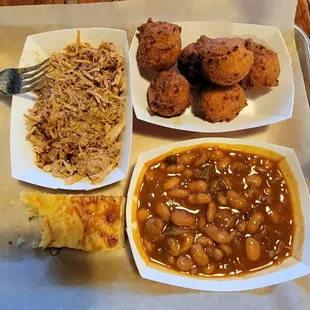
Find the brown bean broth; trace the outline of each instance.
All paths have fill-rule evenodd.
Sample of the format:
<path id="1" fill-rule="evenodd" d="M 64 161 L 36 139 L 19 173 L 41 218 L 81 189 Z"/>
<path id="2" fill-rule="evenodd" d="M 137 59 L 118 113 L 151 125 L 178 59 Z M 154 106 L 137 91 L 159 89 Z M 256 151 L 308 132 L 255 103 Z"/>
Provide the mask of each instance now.
<path id="1" fill-rule="evenodd" d="M 212 275 L 223 276 L 243 274 L 282 262 L 286 257 L 290 256 L 294 229 L 291 200 L 286 183 L 276 162 L 271 160 L 266 162 L 274 165 L 269 171 L 262 172 L 266 158 L 260 156 L 238 151 L 231 151 L 214 148 L 198 148 L 182 152 L 168 159 L 169 164 L 176 159 L 180 164 L 180 155 L 191 153 L 195 155 L 194 162 L 184 168 L 193 170 L 197 169 L 201 171 L 207 166 L 210 173 L 208 181 L 208 190 L 204 193 L 209 193 L 217 206 L 217 212 L 222 209 L 232 210 L 237 220 L 234 226 L 230 229 L 225 230 L 229 232 L 236 230 L 236 226 L 241 219 L 247 221 L 256 212 L 261 212 L 264 217 L 264 221 L 259 230 L 251 235 L 248 231 L 238 233 L 228 244 L 234 252 L 229 256 L 224 255 L 220 261 L 216 261 L 213 257 L 209 255 L 210 262 L 216 266 Z M 168 165 L 167 158 L 152 165 L 147 171 L 143 179 L 138 198 L 138 209 L 143 208 L 149 211 L 149 217 L 158 217 L 154 208 L 159 201 L 169 206 L 170 210 L 180 209 L 188 211 L 196 217 L 196 224 L 200 215 L 206 219 L 207 204 L 192 205 L 188 202 L 188 198 L 169 198 L 167 194 L 162 188 L 163 184 L 169 177 L 176 176 L 181 177 L 181 182 L 174 189 L 187 189 L 189 182 L 201 179 L 196 176 L 184 177 L 182 173 L 168 174 L 165 170 Z M 226 197 L 227 189 L 220 180 L 220 189 L 215 193 L 210 192 L 210 183 L 216 179 L 221 179 L 229 176 L 234 185 L 232 189 L 240 193 L 245 193 L 245 191 L 255 191 L 253 197 L 246 197 L 249 207 L 245 210 L 238 210 L 230 207 L 228 202 L 226 206 L 220 206 L 216 197 L 220 192 Z M 152 242 L 152 253 L 147 253 L 151 260 L 165 265 L 170 268 L 180 271 L 174 263 L 178 257 L 171 258 L 168 264 L 167 255 L 168 251 L 166 239 L 172 224 L 170 220 L 164 227 L 158 239 Z M 260 244 L 261 254 L 258 260 L 254 261 L 249 260 L 246 253 L 245 244 L 246 237 L 255 237 Z M 230 156 L 231 160 L 229 167 L 223 171 L 218 171 L 217 166 L 221 156 Z M 258 174 L 263 180 L 259 187 L 246 183 L 245 178 L 253 174 Z M 204 275 L 202 268 L 194 263 L 192 269 L 183 273 Z M 230 167 L 235 162 L 245 163 L 246 168 L 242 171 L 231 171 Z M 208 235 L 197 226 L 188 229 L 194 233 L 195 240 L 200 236 Z M 144 231 L 145 220 L 138 223 L 141 239 L 147 238 Z M 203 158 L 203 153 L 207 160 L 203 165 L 195 166 L 196 161 Z M 278 216 L 278 223 L 273 222 L 271 213 L 274 209 Z M 264 192 L 265 188 L 270 188 L 272 192 L 272 199 Z M 284 247 L 280 253 L 276 251 L 279 241 Z M 192 257 L 190 250 L 182 254 Z M 206 223 L 218 225 L 219 219 L 212 223 Z M 267 227 L 267 233 L 264 237 L 264 227 Z M 219 249 L 219 244 L 215 243 L 215 247 Z M 180 235 L 173 238 L 180 240 Z M 206 252 L 211 251 L 204 247 Z"/>

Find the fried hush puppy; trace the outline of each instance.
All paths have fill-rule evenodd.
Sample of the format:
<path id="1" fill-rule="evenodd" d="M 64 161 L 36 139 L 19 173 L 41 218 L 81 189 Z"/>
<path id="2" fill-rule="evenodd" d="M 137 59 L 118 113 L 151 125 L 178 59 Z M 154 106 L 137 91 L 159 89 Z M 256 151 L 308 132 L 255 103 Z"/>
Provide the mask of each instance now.
<path id="1" fill-rule="evenodd" d="M 206 119 L 212 122 L 221 122 L 225 121 L 228 122 L 234 119 L 240 113 L 243 108 L 247 106 L 245 94 L 243 90 L 238 83 L 232 86 L 222 86 L 214 85 L 211 87 L 204 90 L 201 95 L 199 104 L 202 111 L 204 112 Z"/>
<path id="2" fill-rule="evenodd" d="M 178 68 L 183 75 L 193 84 L 200 84 L 208 82 L 202 71 L 201 62 L 203 58 L 200 51 L 207 43 L 211 39 L 206 36 L 201 36 L 199 40 L 186 46 L 181 52 L 180 56 L 178 60 Z"/>
<path id="3" fill-rule="evenodd" d="M 151 83 L 148 89 L 147 96 L 148 104 L 151 111 L 155 114 L 166 117 L 171 117 L 179 115 L 183 113 L 192 103 L 193 98 L 191 91 L 191 87 L 189 83 L 184 76 L 179 73 L 170 70 L 166 70 L 159 73 L 158 77 L 154 78 Z"/>
<path id="4" fill-rule="evenodd" d="M 210 39 L 205 36 L 201 36 L 196 43 L 196 48 L 203 59 L 202 62 L 202 68 L 203 74 L 207 77 L 214 83 L 224 86 L 231 86 L 241 81 L 249 73 L 254 61 L 254 54 L 252 50 L 253 41 L 249 39 L 245 40 L 241 38 L 224 38 Z"/>
<path id="5" fill-rule="evenodd" d="M 180 56 L 178 60 L 178 68 L 181 73 L 192 83 L 197 84 L 203 83 L 205 79 L 202 73 L 201 62 L 201 58 L 196 48 L 195 43 L 190 43 L 192 44 L 187 45 L 181 52 Z"/>
<path id="6" fill-rule="evenodd" d="M 254 43 L 254 63 L 249 73 L 245 78 L 245 79 L 241 81 L 241 86 L 246 89 L 257 88 L 266 88 L 278 86 L 278 79 L 280 72 L 280 66 L 278 56 L 275 52 L 271 50 L 260 44 Z"/>
<path id="7" fill-rule="evenodd" d="M 139 44 L 137 54 L 137 61 L 140 68 L 141 68 L 159 71 L 168 69 L 175 64 L 181 52 L 181 28 L 177 25 L 165 22 L 153 22 L 150 17 L 147 22 L 138 27 L 139 35 Z"/>

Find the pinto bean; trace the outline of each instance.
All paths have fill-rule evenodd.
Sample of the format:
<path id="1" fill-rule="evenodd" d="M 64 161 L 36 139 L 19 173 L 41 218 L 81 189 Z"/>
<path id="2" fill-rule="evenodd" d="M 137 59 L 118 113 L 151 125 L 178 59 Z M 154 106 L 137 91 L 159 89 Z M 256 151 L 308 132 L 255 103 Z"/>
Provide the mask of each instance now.
<path id="1" fill-rule="evenodd" d="M 167 173 L 172 174 L 178 174 L 183 172 L 185 168 L 183 165 L 178 164 L 174 164 L 172 165 L 168 165 L 166 169 Z"/>
<path id="2" fill-rule="evenodd" d="M 173 256 L 179 256 L 181 254 L 180 249 L 180 243 L 177 239 L 170 237 L 166 239 L 166 243 L 169 250 L 169 253 Z"/>
<path id="3" fill-rule="evenodd" d="M 227 156 L 226 156 L 217 163 L 217 169 L 220 171 L 226 170 L 229 166 L 231 162 L 231 158 Z"/>
<path id="4" fill-rule="evenodd" d="M 244 232 L 246 228 L 247 224 L 244 220 L 240 220 L 236 226 L 238 232 Z"/>
<path id="5" fill-rule="evenodd" d="M 190 192 L 188 190 L 184 189 L 175 189 L 168 191 L 168 196 L 174 198 L 185 198 L 189 196 L 190 194 Z"/>
<path id="6" fill-rule="evenodd" d="M 251 184 L 257 187 L 259 187 L 262 183 L 263 180 L 262 179 L 259 175 L 255 174 L 253 175 L 247 176 L 245 179 L 247 184 Z"/>
<path id="7" fill-rule="evenodd" d="M 206 250 L 206 252 L 209 257 L 213 257 L 213 247 L 207 247 Z"/>
<path id="8" fill-rule="evenodd" d="M 200 230 L 204 232 L 205 230 L 205 228 L 207 224 L 205 219 L 204 216 L 200 215 L 198 217 L 198 226 Z"/>
<path id="9" fill-rule="evenodd" d="M 168 180 L 163 184 L 163 188 L 165 191 L 170 190 L 177 186 L 180 182 L 182 180 L 178 177 L 170 177 L 172 178 L 168 178 Z"/>
<path id="10" fill-rule="evenodd" d="M 227 200 L 225 196 L 222 194 L 218 194 L 217 196 L 217 200 L 220 205 L 225 206 L 227 204 Z"/>
<path id="11" fill-rule="evenodd" d="M 206 266 L 201 267 L 201 272 L 206 275 L 210 275 L 213 274 L 213 273 L 215 269 L 215 265 L 212 263 L 210 263 Z"/>
<path id="12" fill-rule="evenodd" d="M 230 238 L 229 242 L 233 241 L 235 237 L 237 234 L 238 233 L 234 230 L 230 232 L 229 235 L 229 240 Z"/>
<path id="13" fill-rule="evenodd" d="M 235 162 L 231 164 L 230 167 L 231 171 L 236 172 L 241 172 L 246 169 L 246 165 L 244 163 L 240 162 Z"/>
<path id="14" fill-rule="evenodd" d="M 188 230 L 195 231 L 198 229 L 198 222 L 197 224 L 195 220 L 195 223 L 192 225 L 187 227 L 190 229 Z"/>
<path id="15" fill-rule="evenodd" d="M 189 233 L 187 234 L 182 237 L 181 238 L 180 252 L 183 253 L 189 250 L 189 249 L 192 245 L 194 241 L 194 236 L 191 234 Z"/>
<path id="16" fill-rule="evenodd" d="M 190 165 L 193 163 L 196 157 L 196 154 L 194 153 L 185 153 L 187 154 L 183 154 L 179 156 L 179 163 L 185 166 Z"/>
<path id="17" fill-rule="evenodd" d="M 222 251 L 221 250 L 217 248 L 213 248 L 212 251 L 212 255 L 216 261 L 220 261 L 223 257 L 224 256 Z"/>
<path id="18" fill-rule="evenodd" d="M 255 233 L 260 227 L 264 221 L 264 217 L 262 213 L 258 212 L 255 212 L 250 218 L 247 224 L 247 231 L 251 234 Z"/>
<path id="19" fill-rule="evenodd" d="M 190 272 L 189 270 L 190 274 L 194 275 L 198 273 L 198 268 L 193 266 L 190 270 Z"/>
<path id="20" fill-rule="evenodd" d="M 230 237 L 228 232 L 220 229 L 214 225 L 210 225 L 206 227 L 205 230 L 208 236 L 215 241 L 219 243 L 226 243 L 230 242 Z"/>
<path id="21" fill-rule="evenodd" d="M 211 152 L 207 150 L 201 150 L 201 154 L 199 156 L 195 161 L 194 165 L 196 166 L 200 166 L 206 163 L 209 158 L 210 158 L 211 154 Z"/>
<path id="22" fill-rule="evenodd" d="M 228 202 L 231 206 L 232 207 L 239 210 L 243 210 L 247 209 L 248 205 L 246 198 L 240 193 L 237 192 L 233 190 L 229 190 L 227 193 L 227 198 Z"/>
<path id="23" fill-rule="evenodd" d="M 143 242 L 144 247 L 145 249 L 148 253 L 152 253 L 154 249 L 154 244 L 152 243 L 151 242 L 147 237 L 144 237 Z"/>
<path id="24" fill-rule="evenodd" d="M 170 218 L 170 212 L 169 207 L 165 204 L 160 202 L 156 204 L 156 212 L 161 219 L 166 222 L 169 222 Z"/>
<path id="25" fill-rule="evenodd" d="M 180 270 L 185 272 L 190 270 L 193 267 L 194 263 L 192 259 L 188 256 L 181 256 L 177 258 L 176 265 Z"/>
<path id="26" fill-rule="evenodd" d="M 210 195 L 208 194 L 201 193 L 197 193 L 189 196 L 188 200 L 190 204 L 208 204 L 211 200 L 212 199 Z"/>
<path id="27" fill-rule="evenodd" d="M 171 220 L 175 225 L 182 226 L 191 226 L 195 224 L 195 217 L 191 214 L 188 212 L 184 210 L 175 210 L 171 212 Z"/>
<path id="28" fill-rule="evenodd" d="M 137 215 L 138 220 L 142 222 L 143 222 L 150 216 L 150 212 L 147 210 L 143 208 L 139 208 Z"/>
<path id="29" fill-rule="evenodd" d="M 201 236 L 197 238 L 196 241 L 197 244 L 201 244 L 204 247 L 212 246 L 214 245 L 214 241 L 210 238 L 205 236 Z"/>
<path id="30" fill-rule="evenodd" d="M 173 266 L 176 264 L 176 260 L 174 256 L 172 256 L 169 252 L 165 252 L 164 258 L 165 256 L 165 261 L 166 261 L 168 265 Z"/>
<path id="31" fill-rule="evenodd" d="M 216 226 L 222 229 L 230 229 L 235 225 L 236 219 L 236 215 L 234 215 L 232 211 L 227 209 L 221 209 L 216 213 L 215 224 Z"/>
<path id="32" fill-rule="evenodd" d="M 249 237 L 250 238 L 246 238 L 245 243 L 247 258 L 252 261 L 257 261 L 259 258 L 261 254 L 261 251 L 260 246 L 258 242 L 255 238 Z"/>
<path id="33" fill-rule="evenodd" d="M 219 160 L 223 158 L 224 157 L 224 153 L 220 150 L 213 150 L 211 153 L 211 158 L 215 160 Z"/>
<path id="34" fill-rule="evenodd" d="M 209 262 L 209 258 L 208 256 L 201 245 L 199 244 L 195 244 L 191 246 L 190 251 L 191 249 L 191 254 L 194 261 L 198 266 L 204 266 L 208 264 Z"/>
<path id="35" fill-rule="evenodd" d="M 191 192 L 198 193 L 202 193 L 206 191 L 207 189 L 207 183 L 201 180 L 197 180 L 199 181 L 193 181 L 189 183 L 188 188 Z"/>
<path id="36" fill-rule="evenodd" d="M 209 223 L 215 222 L 214 221 L 216 216 L 217 208 L 215 203 L 211 201 L 208 205 L 208 208 L 206 214 L 208 224 Z"/>
<path id="37" fill-rule="evenodd" d="M 187 178 L 189 178 L 193 176 L 193 174 L 192 170 L 188 169 L 185 169 L 183 173 L 183 175 Z"/>
<path id="38" fill-rule="evenodd" d="M 152 242 L 159 240 L 159 239 L 161 235 L 164 224 L 162 220 L 158 218 L 150 217 L 152 218 L 147 219 L 145 223 L 144 230 L 144 231 L 146 235 L 150 240 L 150 241 L 154 241 Z"/>

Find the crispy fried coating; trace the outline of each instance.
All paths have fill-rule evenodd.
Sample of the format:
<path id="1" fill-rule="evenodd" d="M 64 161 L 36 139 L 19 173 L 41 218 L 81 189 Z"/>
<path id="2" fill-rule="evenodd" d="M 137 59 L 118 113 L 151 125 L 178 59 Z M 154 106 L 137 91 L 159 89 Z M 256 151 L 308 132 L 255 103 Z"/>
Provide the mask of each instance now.
<path id="1" fill-rule="evenodd" d="M 181 52 L 180 56 L 178 60 L 178 68 L 183 75 L 192 83 L 194 84 L 198 84 L 202 83 L 206 80 L 202 72 L 201 63 L 202 58 L 201 57 L 198 52 L 196 48 L 195 43 L 190 43 L 192 44 L 187 45 Z"/>
<path id="2" fill-rule="evenodd" d="M 179 115 L 183 113 L 192 103 L 193 98 L 191 91 L 191 87 L 188 81 L 181 74 L 171 70 L 167 70 L 159 73 L 158 77 L 154 78 L 151 83 L 148 89 L 147 95 L 148 103 L 150 110 L 155 114 L 166 117 L 171 117 Z"/>
<path id="3" fill-rule="evenodd" d="M 165 22 L 153 22 L 150 17 L 147 22 L 138 27 L 139 35 L 139 44 L 137 54 L 137 61 L 140 68 L 149 69 L 159 71 L 168 69 L 175 64 L 181 52 L 181 28 L 177 25 Z"/>
<path id="4" fill-rule="evenodd" d="M 254 43 L 254 63 L 248 75 L 240 83 L 242 87 L 246 89 L 257 88 L 266 88 L 278 86 L 278 79 L 280 72 L 280 65 L 277 53 L 271 50 L 260 44 Z"/>
<path id="5" fill-rule="evenodd" d="M 236 85 L 223 87 L 223 86 L 214 85 L 210 88 L 205 89 L 200 96 L 200 100 L 199 104 L 201 109 L 205 114 L 206 119 L 212 122 L 221 122 L 225 121 L 228 122 L 235 118 L 247 104 L 245 94 L 243 90 L 238 84 L 234 84 Z"/>
<path id="6" fill-rule="evenodd" d="M 241 81 L 249 72 L 254 61 L 254 54 L 252 50 L 252 39 L 245 40 L 241 38 L 221 38 L 213 39 L 203 36 L 196 42 L 196 48 L 203 59 L 202 62 L 202 68 L 203 74 L 207 77 L 214 83 L 224 86 L 228 86 L 233 85 Z"/>

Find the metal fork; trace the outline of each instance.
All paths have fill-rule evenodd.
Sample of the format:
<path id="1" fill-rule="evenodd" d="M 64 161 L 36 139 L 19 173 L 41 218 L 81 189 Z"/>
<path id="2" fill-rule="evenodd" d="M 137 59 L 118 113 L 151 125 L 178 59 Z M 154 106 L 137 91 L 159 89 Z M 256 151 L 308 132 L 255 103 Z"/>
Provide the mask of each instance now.
<path id="1" fill-rule="evenodd" d="M 39 85 L 44 79 L 47 70 L 49 57 L 42 62 L 36 65 L 30 67 L 24 68 L 10 68 L 0 71 L 0 93 L 7 95 L 21 94 L 24 93 L 29 92 Z"/>

